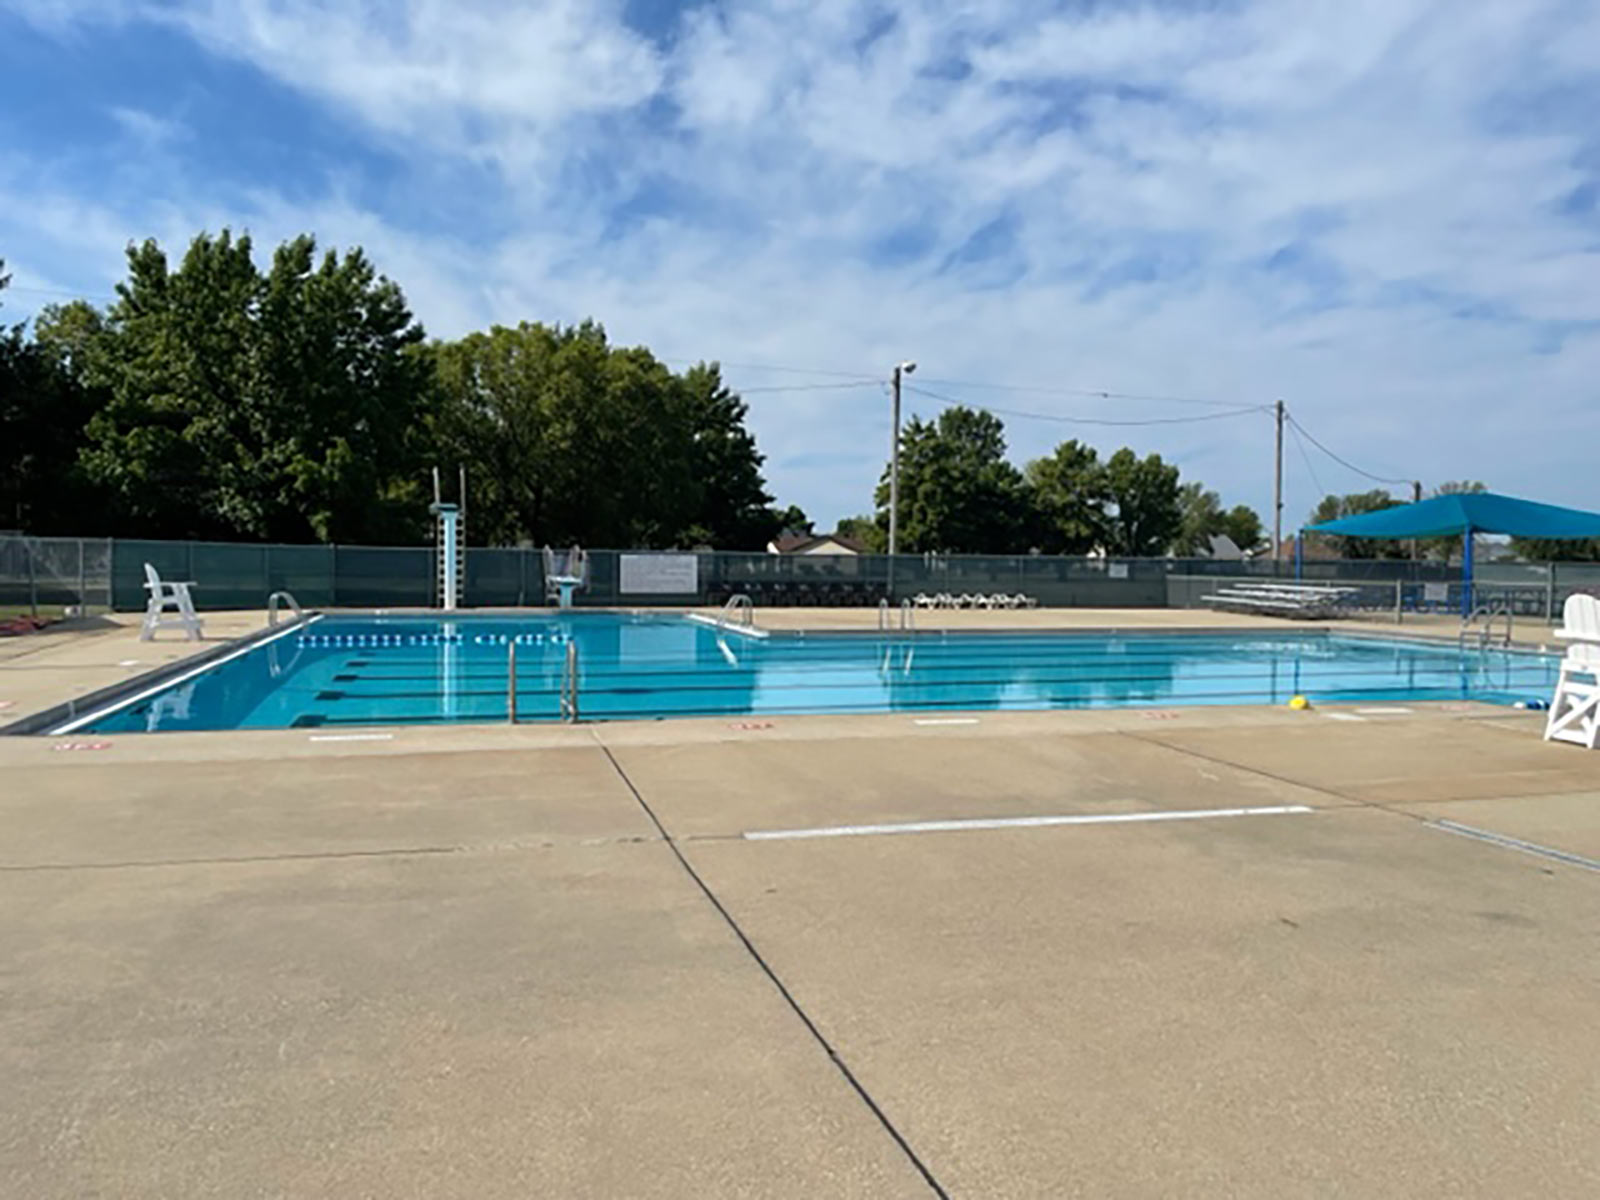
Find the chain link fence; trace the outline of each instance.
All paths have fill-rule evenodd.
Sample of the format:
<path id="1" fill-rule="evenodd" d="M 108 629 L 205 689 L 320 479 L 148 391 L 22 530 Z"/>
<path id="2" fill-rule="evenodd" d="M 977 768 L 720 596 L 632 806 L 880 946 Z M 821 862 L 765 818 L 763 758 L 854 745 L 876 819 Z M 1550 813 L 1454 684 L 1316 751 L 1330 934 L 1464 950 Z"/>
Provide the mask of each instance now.
<path id="1" fill-rule="evenodd" d="M 760 606 L 876 606 L 880 600 L 929 595 L 1024 595 L 1047 607 L 1203 607 L 1207 596 L 1231 582 L 1296 577 L 1293 562 L 1190 559 L 1107 559 L 1042 556 L 900 555 L 825 556 L 701 551 L 667 554 L 599 549 L 590 553 L 590 585 L 576 597 L 583 607 L 713 607 L 742 592 Z M 426 608 L 438 604 L 433 548 L 54 538 L 0 534 L 0 610 L 12 612 L 135 611 L 144 607 L 146 562 L 167 579 L 193 581 L 193 596 L 201 609 L 261 608 L 271 592 L 288 591 L 307 608 Z M 1302 582 L 1359 585 L 1359 606 L 1374 612 L 1459 612 L 1460 570 L 1447 564 L 1398 560 L 1313 560 L 1302 563 Z M 1600 564 L 1493 564 L 1479 567 L 1473 593 L 1478 604 L 1502 599 L 1522 616 L 1551 618 L 1574 590 L 1600 595 Z M 545 605 L 543 552 L 534 548 L 468 548 L 462 602 L 467 607 L 526 607 Z M 680 570 L 674 592 L 639 590 L 646 575 L 625 570 L 624 561 L 673 559 Z"/>

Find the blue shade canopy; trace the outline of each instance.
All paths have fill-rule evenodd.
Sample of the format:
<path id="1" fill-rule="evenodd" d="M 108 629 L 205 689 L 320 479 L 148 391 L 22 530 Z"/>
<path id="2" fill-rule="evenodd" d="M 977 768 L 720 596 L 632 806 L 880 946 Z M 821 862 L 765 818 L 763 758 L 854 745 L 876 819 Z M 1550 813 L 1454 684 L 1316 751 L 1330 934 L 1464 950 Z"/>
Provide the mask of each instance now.
<path id="1" fill-rule="evenodd" d="M 1557 540 L 1600 538 L 1600 514 L 1538 503 L 1492 493 L 1463 493 L 1440 496 L 1427 500 L 1305 527 L 1305 531 L 1363 538 L 1410 539 L 1462 534 L 1467 532 L 1503 534 L 1523 538 Z"/>

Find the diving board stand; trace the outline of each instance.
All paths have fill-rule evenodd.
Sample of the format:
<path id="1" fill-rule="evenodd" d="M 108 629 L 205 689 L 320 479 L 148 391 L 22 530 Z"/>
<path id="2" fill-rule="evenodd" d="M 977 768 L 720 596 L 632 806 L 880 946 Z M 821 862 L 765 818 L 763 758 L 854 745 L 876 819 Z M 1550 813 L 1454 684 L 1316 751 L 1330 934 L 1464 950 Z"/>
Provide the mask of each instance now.
<path id="1" fill-rule="evenodd" d="M 559 608 L 565 610 L 573 608 L 573 599 L 576 592 L 587 587 L 589 580 L 589 557 L 587 552 L 575 545 L 570 550 L 563 552 L 553 551 L 548 545 L 543 549 L 546 600 L 555 600 Z"/>

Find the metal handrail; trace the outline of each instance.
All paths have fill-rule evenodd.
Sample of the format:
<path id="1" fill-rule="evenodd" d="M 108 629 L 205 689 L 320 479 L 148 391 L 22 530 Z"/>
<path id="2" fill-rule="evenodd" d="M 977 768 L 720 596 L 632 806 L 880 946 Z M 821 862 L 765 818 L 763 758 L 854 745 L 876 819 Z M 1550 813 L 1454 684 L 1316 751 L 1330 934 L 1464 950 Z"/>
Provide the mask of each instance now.
<path id="1" fill-rule="evenodd" d="M 568 641 L 564 663 L 560 697 L 560 715 L 562 720 L 576 723 L 579 719 L 579 676 L 577 644 Z"/>
<path id="2" fill-rule="evenodd" d="M 516 672 L 517 666 L 516 643 L 514 639 L 508 644 L 507 675 L 507 703 L 508 723 L 515 725 L 517 721 L 517 685 Z"/>
<path id="3" fill-rule="evenodd" d="M 914 605 L 910 599 L 903 599 L 900 606 L 900 628 L 904 631 L 915 631 Z"/>
<path id="4" fill-rule="evenodd" d="M 730 618 L 736 613 L 741 615 L 741 624 L 746 628 L 753 627 L 753 601 L 747 593 L 737 593 L 728 599 L 718 616 L 717 627 L 719 631 L 727 627 Z"/>
<path id="5" fill-rule="evenodd" d="M 883 598 L 879 600 L 878 609 L 878 631 L 883 632 L 889 630 L 890 626 L 889 614 L 890 610 L 889 602 L 887 598 Z"/>
<path id="6" fill-rule="evenodd" d="M 1497 601 L 1492 603 L 1478 606 L 1464 619 L 1458 635 L 1458 648 L 1465 649 L 1469 636 L 1476 635 L 1479 649 L 1486 649 L 1491 644 L 1496 619 L 1504 617 L 1505 631 L 1500 645 L 1507 648 L 1512 644 L 1514 629 L 1514 614 L 1512 608 L 1503 602 Z"/>
<path id="7" fill-rule="evenodd" d="M 302 608 L 290 592 L 281 590 L 271 593 L 268 599 L 268 619 L 269 627 L 274 627 L 278 622 L 278 614 L 280 601 L 286 602 L 294 614 L 296 620 L 302 620 L 304 615 Z"/>

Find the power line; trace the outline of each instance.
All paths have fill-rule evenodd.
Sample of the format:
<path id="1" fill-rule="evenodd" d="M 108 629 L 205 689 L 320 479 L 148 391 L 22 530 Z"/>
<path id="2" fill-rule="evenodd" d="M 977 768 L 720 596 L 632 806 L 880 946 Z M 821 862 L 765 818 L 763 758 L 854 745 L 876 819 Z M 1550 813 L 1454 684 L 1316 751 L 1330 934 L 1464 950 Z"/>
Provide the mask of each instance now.
<path id="1" fill-rule="evenodd" d="M 1101 389 L 1056 387 L 942 379 L 929 379 L 924 382 L 942 386 L 975 388 L 1049 395 L 1077 396 L 1105 399 L 1118 399 L 1204 406 L 1235 409 L 1239 411 L 1258 411 L 1264 406 L 1251 404 L 1169 395 L 1132 393 Z"/>
<path id="2" fill-rule="evenodd" d="M 947 405 L 971 407 L 998 415 L 1071 424 L 1119 427 L 1134 427 L 1198 423 L 1247 415 L 1267 410 L 1266 405 L 1187 417 L 1132 419 L 1095 418 L 1041 413 L 1002 408 L 960 400 L 908 383 L 907 390 Z"/>
<path id="3" fill-rule="evenodd" d="M 1410 486 L 1413 480 L 1383 477 L 1364 470 L 1332 451 L 1320 442 L 1291 414 L 1288 418 L 1290 424 L 1300 432 L 1316 447 L 1335 461 L 1353 472 L 1377 483 L 1406 486 Z"/>
<path id="4" fill-rule="evenodd" d="M 1313 465 L 1300 431 L 1291 422 L 1290 431 L 1294 436 L 1296 445 L 1306 466 L 1311 479 L 1320 497 L 1329 494 L 1323 487 Z"/>
<path id="5" fill-rule="evenodd" d="M 874 379 L 864 379 L 843 382 L 757 386 L 733 389 L 740 395 L 755 393 L 781 393 L 849 389 L 880 385 L 882 381 Z"/>

